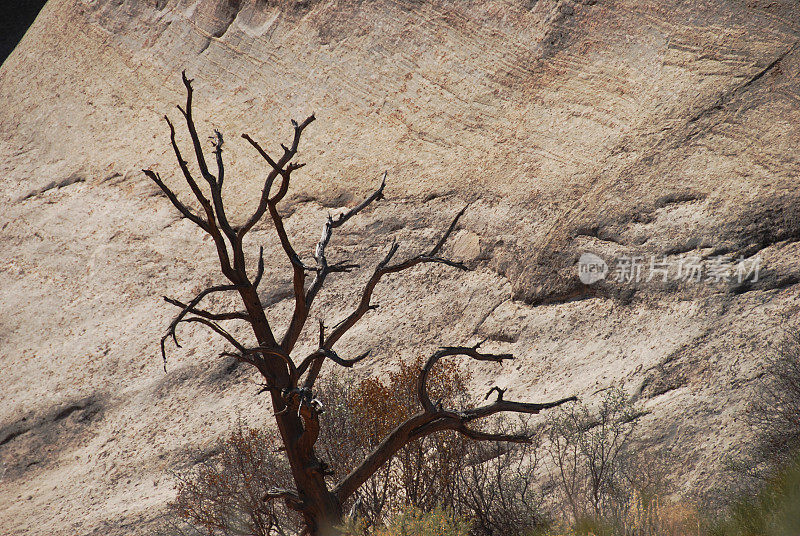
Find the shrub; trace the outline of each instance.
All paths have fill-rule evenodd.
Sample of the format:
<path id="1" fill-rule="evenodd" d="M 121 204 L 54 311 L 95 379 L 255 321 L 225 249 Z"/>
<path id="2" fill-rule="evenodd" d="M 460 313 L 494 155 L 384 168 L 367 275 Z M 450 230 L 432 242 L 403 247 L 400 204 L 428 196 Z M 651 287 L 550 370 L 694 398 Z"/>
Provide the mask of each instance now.
<path id="1" fill-rule="evenodd" d="M 790 332 L 772 355 L 767 357 L 764 370 L 754 385 L 750 402 L 744 415 L 753 437 L 748 450 L 727 456 L 726 460 L 729 472 L 725 487 L 714 499 L 718 507 L 732 507 L 741 496 L 750 497 L 758 495 L 770 480 L 794 463 L 800 450 L 800 334 L 795 330 Z"/>
<path id="2" fill-rule="evenodd" d="M 630 506 L 625 512 L 625 516 L 621 518 L 585 518 L 572 523 L 558 522 L 547 530 L 533 533 L 537 536 L 706 536 L 707 523 L 694 505 L 678 502 L 672 502 L 659 497 L 645 498 L 635 492 L 631 492 L 628 502 Z"/>
<path id="3" fill-rule="evenodd" d="M 343 536 L 468 536 L 470 532 L 470 523 L 454 514 L 452 511 L 439 507 L 427 512 L 412 507 L 407 509 L 391 519 L 387 526 L 372 528 L 362 519 L 348 519 L 345 525 L 340 528 Z"/>
<path id="4" fill-rule="evenodd" d="M 284 535 L 287 527 L 296 526 L 298 520 L 296 514 L 276 501 L 264 503 L 262 499 L 268 490 L 283 486 L 290 477 L 288 468 L 283 460 L 275 451 L 276 439 L 273 433 L 244 426 L 240 420 L 230 436 L 217 447 L 218 452 L 214 457 L 204 459 L 187 472 L 176 472 L 176 499 L 168 504 L 169 522 L 164 532 L 175 534 L 200 534 L 210 536 L 261 536 Z"/>
<path id="5" fill-rule="evenodd" d="M 637 412 L 621 389 L 612 389 L 607 391 L 597 410 L 579 402 L 563 408 L 551 414 L 547 423 L 549 443 L 544 447 L 551 463 L 551 475 L 560 494 L 562 504 L 566 505 L 573 520 L 578 521 L 588 518 L 597 519 L 624 515 L 631 483 L 627 476 L 632 474 L 628 467 L 633 458 L 629 448 L 629 441 L 635 427 Z"/>
<path id="6" fill-rule="evenodd" d="M 428 512 L 413 508 L 408 509 L 393 519 L 385 529 L 381 529 L 376 532 L 376 536 L 468 536 L 470 532 L 470 523 L 456 516 L 450 511 L 438 507 Z"/>
<path id="7" fill-rule="evenodd" d="M 765 371 L 756 387 L 753 398 L 747 413 L 749 421 L 758 437 L 757 449 L 750 468 L 757 469 L 761 467 L 761 474 L 769 474 L 777 469 L 792 463 L 800 449 L 800 334 L 792 332 L 786 338 L 774 356 L 768 359 Z"/>
<path id="8" fill-rule="evenodd" d="M 453 530 L 469 530 L 475 536 L 513 536 L 542 525 L 539 509 L 542 495 L 533 485 L 532 473 L 537 466 L 536 446 L 471 441 L 453 432 L 441 432 L 410 443 L 362 486 L 349 506 L 350 517 L 360 519 L 347 530 L 357 534 L 385 526 L 389 536 L 401 527 L 423 526 L 450 518 L 470 521 L 456 523 Z M 167 508 L 173 531 L 211 536 L 248 535 L 263 536 L 291 534 L 299 527 L 299 517 L 281 501 L 261 502 L 268 489 L 284 488 L 290 480 L 289 469 L 274 448 L 279 443 L 272 432 L 249 428 L 239 423 L 231 436 L 219 445 L 217 455 L 200 463 L 188 471 L 176 474 L 178 496 Z M 320 382 L 316 394 L 325 409 L 320 419 L 325 421 L 316 447 L 335 478 L 347 474 L 393 427 L 417 411 L 416 384 L 421 362 L 403 364 L 384 380 L 368 378 L 352 385 L 334 375 Z M 453 362 L 441 362 L 430 372 L 429 385 L 432 398 L 454 408 L 467 404 L 469 376 Z M 506 433 L 519 432 L 525 424 L 500 417 L 494 422 L 493 431 Z"/>
<path id="9" fill-rule="evenodd" d="M 794 461 L 775 476 L 769 479 L 767 484 L 759 494 L 753 497 L 738 501 L 732 508 L 730 513 L 724 521 L 720 522 L 710 532 L 710 536 L 795 536 L 800 534 L 800 467 L 800 457 L 796 457 Z"/>
<path id="10" fill-rule="evenodd" d="M 441 507 L 471 521 L 473 534 L 483 536 L 520 534 L 543 523 L 539 511 L 541 495 L 533 485 L 532 473 L 536 467 L 535 445 L 473 442 L 454 432 L 442 432 L 410 443 L 392 460 L 357 492 L 350 514 L 363 518 L 368 525 L 379 526 L 410 508 L 429 512 Z M 335 411 L 323 414 L 322 419 L 330 419 L 324 430 L 335 430 L 336 434 L 322 434 L 317 445 L 330 460 L 335 473 L 345 473 L 398 423 L 419 411 L 416 392 L 421 361 L 403 364 L 385 380 L 369 378 L 356 385 L 346 385 L 337 378 L 319 386 L 318 396 L 326 405 L 335 407 Z M 429 382 L 431 397 L 449 407 L 464 407 L 468 402 L 469 375 L 454 362 L 441 362 L 432 370 Z M 521 431 L 526 422 L 499 417 L 493 424 L 493 431 L 508 433 Z M 349 453 L 338 457 L 339 452 Z"/>

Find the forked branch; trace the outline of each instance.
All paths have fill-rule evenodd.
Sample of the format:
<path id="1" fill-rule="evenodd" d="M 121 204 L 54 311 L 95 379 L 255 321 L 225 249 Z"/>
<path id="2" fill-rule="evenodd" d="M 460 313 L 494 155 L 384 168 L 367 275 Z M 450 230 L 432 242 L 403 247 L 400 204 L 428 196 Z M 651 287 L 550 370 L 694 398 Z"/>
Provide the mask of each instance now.
<path id="1" fill-rule="evenodd" d="M 308 369 L 308 375 L 304 384 L 308 388 L 312 387 L 320 371 L 326 356 L 339 365 L 350 366 L 368 355 L 359 356 L 356 360 L 341 360 L 332 350 L 337 341 L 362 318 L 369 311 L 378 307 L 370 302 L 375 289 L 382 277 L 388 274 L 400 272 L 422 263 L 439 263 L 464 270 L 468 269 L 462 263 L 449 260 L 439 256 L 439 252 L 456 227 L 458 221 L 468 207 L 464 207 L 454 218 L 446 230 L 431 250 L 396 264 L 390 264 L 400 245 L 394 242 L 389 249 L 383 260 L 379 262 L 364 289 L 356 309 L 336 326 L 327 338 L 323 337 L 318 350 L 305 358 L 298 369 L 300 375 Z M 378 190 L 364 202 L 354 209 L 360 210 L 367 206 L 372 200 L 380 198 L 385 182 L 385 173 L 382 183 Z M 326 227 L 317 249 L 320 258 L 325 262 L 324 255 L 324 249 L 329 239 L 328 232 Z M 340 224 L 347 220 L 353 214 L 345 214 L 345 218 Z"/>
<path id="2" fill-rule="evenodd" d="M 283 146 L 284 154 L 276 163 L 263 148 L 246 133 L 241 136 L 250 143 L 268 163 L 272 168 L 265 181 L 260 200 L 256 210 L 238 232 L 239 240 L 263 217 L 271 199 L 275 204 L 282 199 L 285 194 L 289 184 L 288 177 L 293 169 L 297 169 L 297 164 L 293 167 L 287 167 L 291 159 L 295 156 L 303 130 L 316 119 L 313 113 L 300 124 L 293 120 L 294 136 L 290 147 Z M 270 199 L 270 192 L 274 181 L 279 175 L 284 179 L 278 193 Z"/>
<path id="3" fill-rule="evenodd" d="M 507 353 L 499 354 L 482 353 L 478 351 L 481 342 L 471 347 L 442 347 L 437 351 L 428 359 L 423 367 L 418 380 L 417 395 L 423 409 L 429 412 L 434 412 L 436 409 L 428 394 L 427 381 L 431 370 L 438 361 L 443 358 L 449 356 L 457 356 L 459 355 L 469 357 L 478 361 L 488 361 L 500 363 L 505 360 L 513 359 L 512 355 Z"/>
<path id="4" fill-rule="evenodd" d="M 380 185 L 374 192 L 358 205 L 334 218 L 329 215 L 323 227 L 322 235 L 314 251 L 314 257 L 317 264 L 315 276 L 308 291 L 304 291 L 305 281 L 304 273 L 302 279 L 303 287 L 301 288 L 297 279 L 295 286 L 295 307 L 289 327 L 282 341 L 282 347 L 287 351 L 292 351 L 307 321 L 314 299 L 322 288 L 328 275 L 332 273 L 348 272 L 358 266 L 345 262 L 329 266 L 326 255 L 326 248 L 331 239 L 333 230 L 341 226 L 372 203 L 383 198 L 383 192 L 386 185 L 387 172 L 384 172 Z M 305 293 L 301 296 L 297 293 Z"/>
<path id="5" fill-rule="evenodd" d="M 455 228 L 460 218 L 468 207 L 464 207 L 453 219 L 448 228 L 429 252 L 418 255 L 407 260 L 396 264 L 390 264 L 399 247 L 396 242 L 392 244 L 383 260 L 378 264 L 363 291 L 357 308 L 339 324 L 325 341 L 324 347 L 329 349 L 370 310 L 375 307 L 371 304 L 371 299 L 376 286 L 385 275 L 403 271 L 422 263 L 439 263 L 463 270 L 467 269 L 463 263 L 453 261 L 439 256 L 439 252 Z"/>
<path id="6" fill-rule="evenodd" d="M 160 343 L 161 353 L 165 372 L 166 370 L 166 353 L 165 344 L 167 339 L 171 337 L 178 348 L 181 347 L 177 339 L 176 332 L 176 328 L 179 323 L 183 321 L 187 314 L 192 313 L 203 299 L 210 294 L 218 292 L 232 291 L 238 288 L 234 285 L 216 285 L 208 288 L 202 291 L 197 295 L 187 304 L 183 305 L 181 310 L 172 321 L 168 327 L 166 333 L 162 337 Z M 181 303 L 166 297 L 163 298 L 170 303 L 176 304 Z"/>
<path id="7" fill-rule="evenodd" d="M 418 380 L 418 395 L 422 410 L 399 425 L 333 490 L 340 501 L 345 501 L 370 477 L 403 447 L 411 442 L 440 431 L 452 430 L 474 440 L 501 441 L 528 443 L 532 438 L 525 434 L 497 434 L 474 429 L 467 425 L 471 422 L 503 412 L 535 414 L 542 410 L 552 408 L 577 399 L 573 396 L 551 402 L 539 403 L 529 403 L 503 400 L 504 389 L 494 388 L 491 392 L 498 391 L 497 401 L 466 410 L 446 409 L 432 402 L 428 392 L 427 381 L 431 369 L 441 359 L 448 356 L 464 356 L 475 360 L 500 363 L 513 358 L 510 354 L 492 354 L 478 351 L 480 344 L 470 347 L 444 347 L 435 352 L 426 362 L 421 371 Z"/>

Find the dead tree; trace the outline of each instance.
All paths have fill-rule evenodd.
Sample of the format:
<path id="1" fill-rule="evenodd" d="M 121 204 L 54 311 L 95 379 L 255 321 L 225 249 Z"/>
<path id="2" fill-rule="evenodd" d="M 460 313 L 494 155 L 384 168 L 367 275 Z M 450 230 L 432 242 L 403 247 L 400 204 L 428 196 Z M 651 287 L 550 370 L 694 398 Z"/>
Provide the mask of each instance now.
<path id="1" fill-rule="evenodd" d="M 274 417 L 294 481 L 292 486 L 268 493 L 264 500 L 281 500 L 301 514 L 305 524 L 304 534 L 315 536 L 332 533 L 342 520 L 342 506 L 360 486 L 406 444 L 439 431 L 454 430 L 474 440 L 529 442 L 530 436 L 487 433 L 475 427 L 476 421 L 501 412 L 533 414 L 575 399 L 571 397 L 547 403 L 528 403 L 504 400 L 502 390 L 496 389 L 496 401 L 465 410 L 448 409 L 431 400 L 425 383 L 430 370 L 441 358 L 456 356 L 499 363 L 512 358 L 510 354 L 481 353 L 478 346 L 444 346 L 430 357 L 420 372 L 418 383 L 419 412 L 395 428 L 352 472 L 336 483 L 330 482 L 328 465 L 315 453 L 321 407 L 313 395 L 315 382 L 326 359 L 342 367 L 351 367 L 367 357 L 367 353 L 353 358 L 342 358 L 335 349 L 337 342 L 371 310 L 373 293 L 384 276 L 405 271 L 420 264 L 437 263 L 466 271 L 464 265 L 441 256 L 442 249 L 465 210 L 459 212 L 431 250 L 397 262 L 398 243 L 392 243 L 366 283 L 356 308 L 328 333 L 320 320 L 317 350 L 299 360 L 292 353 L 309 317 L 313 304 L 329 275 L 352 271 L 356 266 L 346 263 L 329 263 L 325 254 L 334 230 L 384 195 L 386 173 L 379 187 L 364 201 L 335 218 L 329 216 L 323 225 L 322 234 L 313 254 L 314 264 L 304 262 L 291 243 L 278 207 L 288 192 L 292 173 L 305 165 L 294 161 L 303 131 L 316 119 L 313 114 L 300 123 L 292 121 L 294 132 L 290 145 L 282 145 L 282 156 L 274 158 L 247 134 L 242 135 L 270 166 L 257 207 L 242 224 L 231 223 L 222 199 L 224 177 L 223 134 L 215 129 L 212 144 L 216 171 L 212 174 L 192 115 L 193 82 L 182 73 L 187 96 L 185 108 L 177 106 L 185 120 L 204 186 L 193 176 L 177 142 L 174 125 L 167 116 L 171 145 L 183 176 L 202 210 L 197 212 L 182 202 L 155 171 L 143 170 L 184 217 L 211 235 L 226 283 L 207 288 L 187 301 L 164 298 L 179 309 L 160 342 L 166 369 L 166 344 L 170 338 L 179 347 L 175 329 L 182 323 L 199 323 L 215 332 L 236 350 L 222 353 L 254 366 L 262 375 L 274 409 Z M 277 339 L 258 293 L 264 271 L 263 247 L 254 270 L 247 266 L 243 245 L 244 237 L 267 213 L 292 268 L 294 308 L 287 330 Z M 201 308 L 201 301 L 212 293 L 237 292 L 243 305 L 242 311 L 214 312 Z M 219 323 L 227 321 L 243 321 L 250 325 L 256 344 L 239 341 Z"/>

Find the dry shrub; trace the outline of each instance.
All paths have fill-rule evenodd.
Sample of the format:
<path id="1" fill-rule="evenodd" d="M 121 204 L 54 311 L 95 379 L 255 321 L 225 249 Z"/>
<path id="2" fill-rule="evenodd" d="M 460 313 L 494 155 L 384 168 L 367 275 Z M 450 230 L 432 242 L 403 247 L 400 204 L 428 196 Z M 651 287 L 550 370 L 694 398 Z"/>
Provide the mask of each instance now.
<path id="1" fill-rule="evenodd" d="M 632 448 L 637 419 L 643 414 L 621 389 L 609 389 L 595 408 L 580 402 L 550 414 L 548 421 L 548 440 L 543 449 L 548 460 L 556 504 L 551 505 L 557 516 L 565 519 L 573 533 L 601 536 L 688 536 L 700 534 L 702 529 L 701 517 L 694 506 L 686 503 L 674 503 L 664 499 L 669 490 L 667 477 L 671 461 L 664 451 L 646 452 Z"/>
<path id="2" fill-rule="evenodd" d="M 659 496 L 647 496 L 633 490 L 626 502 L 627 506 L 623 511 L 623 516 L 615 522 L 615 534 L 622 536 L 699 536 L 704 533 L 704 522 L 696 507 L 690 503 L 678 502 L 672 502 Z"/>
<path id="3" fill-rule="evenodd" d="M 471 521 L 473 534 L 491 536 L 521 534 L 542 524 L 538 508 L 542 497 L 532 485 L 531 473 L 536 462 L 533 446 L 475 442 L 449 431 L 425 437 L 406 446 L 358 491 L 351 508 L 351 515 L 365 519 L 368 526 L 381 526 L 411 507 L 427 513 L 441 507 Z M 335 408 L 321 416 L 326 422 L 318 446 L 337 474 L 345 474 L 389 432 L 398 424 L 420 410 L 416 390 L 422 361 L 403 364 L 384 380 L 369 378 L 354 385 L 347 384 L 335 377 L 319 387 L 318 396 L 327 406 Z M 431 398 L 444 406 L 457 409 L 468 405 L 470 376 L 454 362 L 439 362 L 432 370 L 428 382 Z M 500 417 L 491 424 L 493 431 L 519 431 L 525 424 Z"/>
<path id="4" fill-rule="evenodd" d="M 545 448 L 551 464 L 551 473 L 561 497 L 561 504 L 566 505 L 573 520 L 619 516 L 619 510 L 629 488 L 626 478 L 626 466 L 630 458 L 629 441 L 635 427 L 635 410 L 620 389 L 612 389 L 607 391 L 597 410 L 582 403 L 576 403 L 552 413 L 548 420 L 548 442 Z"/>
<path id="5" fill-rule="evenodd" d="M 176 473 L 176 499 L 168 505 L 169 517 L 164 532 L 171 534 L 192 534 L 232 536 L 261 536 L 286 535 L 285 528 L 296 526 L 299 520 L 295 514 L 276 500 L 265 504 L 262 499 L 269 489 L 285 486 L 290 478 L 288 467 L 275 450 L 277 439 L 273 432 L 245 427 L 240 420 L 230 436 L 220 444 L 216 455 L 201 461 L 189 471 Z"/>
<path id="6" fill-rule="evenodd" d="M 348 506 L 351 516 L 359 519 L 361 533 L 394 536 L 411 522 L 427 526 L 436 520 L 451 519 L 455 535 L 470 533 L 479 536 L 514 536 L 542 525 L 538 507 L 542 496 L 534 487 L 532 473 L 536 465 L 535 446 L 472 441 L 448 430 L 411 442 L 360 488 Z M 280 443 L 271 431 L 248 428 L 240 423 L 229 438 L 220 444 L 219 454 L 177 475 L 177 499 L 169 505 L 170 534 L 201 534 L 207 536 L 251 535 L 262 536 L 293 534 L 299 527 L 299 517 L 281 501 L 261 502 L 261 498 L 272 488 L 286 488 L 291 479 L 287 465 L 275 449 Z M 346 475 L 399 423 L 420 410 L 416 390 L 422 361 L 403 364 L 384 379 L 369 378 L 353 383 L 333 373 L 319 383 L 315 396 L 323 402 L 322 426 L 317 448 L 321 458 L 327 462 L 335 477 Z M 454 409 L 467 405 L 470 376 L 454 362 L 444 361 L 432 368 L 428 384 L 432 399 Z M 492 432 L 519 432 L 525 423 L 500 417 L 491 424 Z"/>
<path id="7" fill-rule="evenodd" d="M 765 372 L 757 386 L 747 416 L 758 438 L 757 450 L 752 461 L 752 468 L 763 475 L 769 477 L 778 469 L 793 464 L 800 449 L 800 334 L 794 331 L 789 334 L 773 356 L 768 357 Z"/>

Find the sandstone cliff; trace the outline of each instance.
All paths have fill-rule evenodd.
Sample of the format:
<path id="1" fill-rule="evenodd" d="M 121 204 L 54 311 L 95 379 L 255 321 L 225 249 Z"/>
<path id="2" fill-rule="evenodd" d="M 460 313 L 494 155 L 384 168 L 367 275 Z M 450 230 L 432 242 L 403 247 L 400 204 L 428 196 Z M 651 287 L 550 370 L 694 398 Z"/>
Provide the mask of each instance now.
<path id="1" fill-rule="evenodd" d="M 245 131 L 274 148 L 291 134 L 288 119 L 318 113 L 300 148 L 306 163 L 284 208 L 303 251 L 309 254 L 325 214 L 356 202 L 389 170 L 388 198 L 338 237 L 330 251 L 370 264 L 396 236 L 408 251 L 425 243 L 465 202 L 472 204 L 448 250 L 475 269 L 464 274 L 437 267 L 385 282 L 376 296 L 381 308 L 341 346 L 357 354 L 370 347 L 380 350 L 357 373 L 380 372 L 443 343 L 460 344 L 481 339 L 518 357 L 503 369 L 479 368 L 475 388 L 511 384 L 516 397 L 530 400 L 577 394 L 588 399 L 610 385 L 624 385 L 649 411 L 641 418 L 644 437 L 676 455 L 675 478 L 685 494 L 710 492 L 708 475 L 720 470 L 723 455 L 746 446 L 749 433 L 739 417 L 768 352 L 797 318 L 800 240 L 800 7 L 793 1 L 516 0 L 434 1 L 123 0 L 118 2 L 51 0 L 0 70 L 0 387 L 0 533 L 16 535 L 141 534 L 172 492 L 169 473 L 208 449 L 238 416 L 264 423 L 270 414 L 249 370 L 216 359 L 220 343 L 199 329 L 183 329 L 184 350 L 171 350 L 167 375 L 162 371 L 157 342 L 172 313 L 159 296 L 185 297 L 218 280 L 213 248 L 138 171 L 151 166 L 180 188 L 162 117 L 183 99 L 180 69 L 196 79 L 196 116 L 205 133 L 219 127 L 230 142 L 226 201 L 241 214 L 254 202 L 265 167 L 239 135 Z M 758 282 L 580 282 L 575 265 L 586 250 L 609 260 L 634 255 L 676 263 L 685 254 L 762 261 Z M 270 313 L 276 318 L 290 310 L 286 266 L 268 225 L 262 225 L 249 247 L 267 247 Z M 322 300 L 330 322 L 355 300 L 364 274 L 339 279 Z"/>

